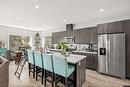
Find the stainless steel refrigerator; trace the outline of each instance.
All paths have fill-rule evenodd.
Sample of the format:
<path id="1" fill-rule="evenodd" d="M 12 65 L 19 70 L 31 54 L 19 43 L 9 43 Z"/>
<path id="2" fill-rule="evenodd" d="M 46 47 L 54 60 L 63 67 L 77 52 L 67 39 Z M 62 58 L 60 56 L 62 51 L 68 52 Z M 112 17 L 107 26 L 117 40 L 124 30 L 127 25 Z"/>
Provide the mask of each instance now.
<path id="1" fill-rule="evenodd" d="M 106 34 L 98 35 L 98 72 L 110 75 L 119 77 L 124 78 L 125 78 L 125 33 L 118 33 L 116 34 Z"/>

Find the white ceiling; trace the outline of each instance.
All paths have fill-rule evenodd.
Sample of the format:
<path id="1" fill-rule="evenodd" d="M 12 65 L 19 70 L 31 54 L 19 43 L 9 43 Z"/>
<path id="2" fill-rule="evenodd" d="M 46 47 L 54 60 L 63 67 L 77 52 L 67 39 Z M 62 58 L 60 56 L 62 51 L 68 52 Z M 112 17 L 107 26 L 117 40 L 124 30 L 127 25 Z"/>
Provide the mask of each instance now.
<path id="1" fill-rule="evenodd" d="M 0 0 L 0 25 L 4 25 L 22 28 L 33 30 L 42 31 L 49 29 L 55 29 L 65 25 L 67 23 L 73 23 L 73 24 L 84 21 L 90 21 L 95 19 L 99 17 L 101 18 L 106 17 L 118 15 L 126 15 L 130 14 L 130 0 Z M 101 8 L 104 9 L 104 13 L 99 11 Z M 35 8 L 35 4 L 39 6 L 39 8 Z M 66 22 L 64 22 L 64 19 L 66 19 Z"/>

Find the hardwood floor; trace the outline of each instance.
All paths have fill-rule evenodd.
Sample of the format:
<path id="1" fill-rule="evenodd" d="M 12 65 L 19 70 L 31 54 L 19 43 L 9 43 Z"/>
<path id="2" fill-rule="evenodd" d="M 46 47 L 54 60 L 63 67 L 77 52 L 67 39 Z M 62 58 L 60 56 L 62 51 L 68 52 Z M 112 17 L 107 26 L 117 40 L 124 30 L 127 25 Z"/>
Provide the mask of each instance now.
<path id="1" fill-rule="evenodd" d="M 130 80 L 123 80 L 116 78 L 104 75 L 100 74 L 95 71 L 91 70 L 86 70 L 86 81 L 84 85 L 82 86 L 85 87 L 122 87 L 122 85 L 128 85 L 129 84 L 130 86 Z"/>
<path id="2" fill-rule="evenodd" d="M 100 74 L 95 71 L 89 70 L 87 68 L 86 73 L 86 81 L 83 85 L 83 87 L 122 87 L 122 85 L 130 84 L 130 80 L 123 80 L 116 78 L 111 77 L 103 75 Z M 16 69 L 16 64 L 15 66 L 14 62 L 10 62 L 9 71 L 10 72 L 9 75 L 9 87 L 43 87 L 45 86 L 41 85 L 41 81 L 37 81 L 37 82 L 31 77 L 28 76 L 28 69 L 27 65 L 25 66 L 20 79 L 17 78 L 14 74 L 14 73 Z M 51 87 L 49 83 L 47 83 L 48 86 L 46 87 Z M 61 87 L 63 87 L 62 85 Z"/>
<path id="3" fill-rule="evenodd" d="M 20 78 L 21 79 L 16 78 L 18 77 L 14 75 L 16 74 L 14 74 L 17 66 L 16 66 L 14 62 L 10 62 L 9 71 L 9 87 L 45 87 L 41 85 L 39 80 L 39 82 L 37 82 L 33 79 L 31 78 L 33 77 L 29 77 L 27 64 L 26 66 L 25 66 Z"/>

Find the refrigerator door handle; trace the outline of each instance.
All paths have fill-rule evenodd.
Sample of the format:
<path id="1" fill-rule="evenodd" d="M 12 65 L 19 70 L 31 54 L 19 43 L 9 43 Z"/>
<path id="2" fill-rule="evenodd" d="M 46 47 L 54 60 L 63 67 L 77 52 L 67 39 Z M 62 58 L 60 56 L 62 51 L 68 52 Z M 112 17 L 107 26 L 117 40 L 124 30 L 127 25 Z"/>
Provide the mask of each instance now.
<path id="1" fill-rule="evenodd" d="M 110 39 L 108 42 L 108 46 L 109 58 L 109 64 L 110 62 L 110 48 L 111 44 L 110 43 Z"/>
<path id="2" fill-rule="evenodd" d="M 106 70 L 107 68 L 107 73 L 109 73 L 109 69 L 110 59 L 110 40 L 108 40 L 107 43 L 107 63 L 106 68 L 107 66 Z"/>

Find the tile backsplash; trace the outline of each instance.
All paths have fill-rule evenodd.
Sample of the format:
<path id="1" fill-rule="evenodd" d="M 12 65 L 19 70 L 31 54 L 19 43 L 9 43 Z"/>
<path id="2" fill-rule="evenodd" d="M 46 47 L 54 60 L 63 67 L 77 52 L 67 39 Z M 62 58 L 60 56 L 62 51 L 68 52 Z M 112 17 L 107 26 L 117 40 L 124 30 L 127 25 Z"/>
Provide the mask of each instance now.
<path id="1" fill-rule="evenodd" d="M 85 50 L 89 48 L 89 44 L 67 44 L 70 48 L 71 46 L 72 45 L 77 47 L 77 50 L 82 51 L 87 51 Z M 93 44 L 93 48 L 96 52 L 97 48 L 97 44 Z M 55 49 L 57 48 L 55 47 L 59 44 L 53 44 Z"/>
<path id="2" fill-rule="evenodd" d="M 76 44 L 77 48 L 77 50 L 87 51 L 85 50 L 90 46 L 87 44 Z"/>

